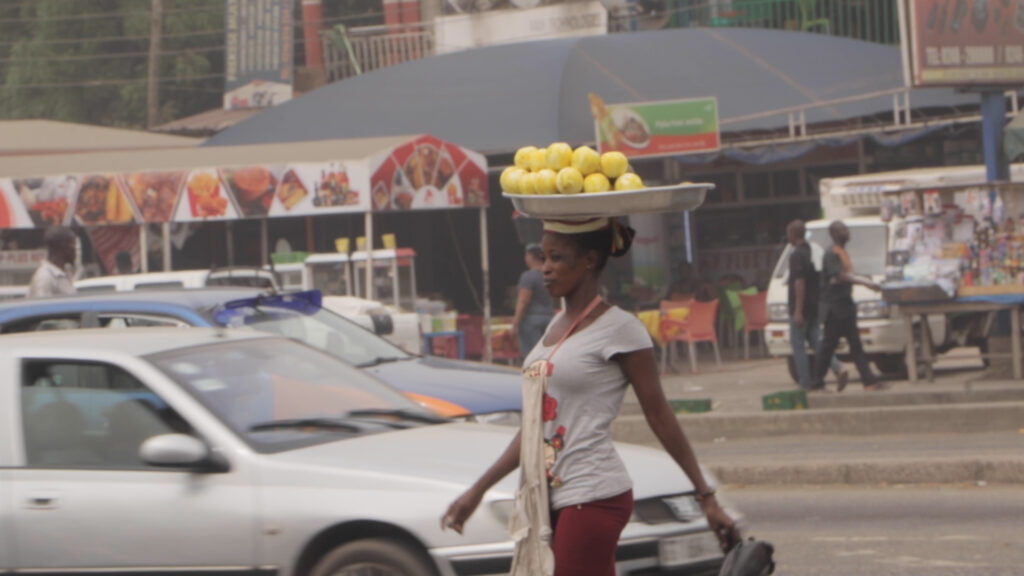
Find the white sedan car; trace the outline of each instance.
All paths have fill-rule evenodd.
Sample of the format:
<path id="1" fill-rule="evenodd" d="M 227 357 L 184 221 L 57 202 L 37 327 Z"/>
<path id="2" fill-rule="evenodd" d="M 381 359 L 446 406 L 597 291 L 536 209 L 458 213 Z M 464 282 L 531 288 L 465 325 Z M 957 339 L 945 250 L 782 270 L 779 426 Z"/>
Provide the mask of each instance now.
<path id="1" fill-rule="evenodd" d="M 489 492 L 463 535 L 440 530 L 439 520 L 447 505 L 493 462 L 515 433 L 507 427 L 440 421 L 386 385 L 332 357 L 292 341 L 251 332 L 135 328 L 129 331 L 95 330 L 40 333 L 0 337 L 0 573 L 69 573 L 444 576 L 507 573 L 513 548 L 505 529 L 516 480 L 512 475 Z M 619 574 L 716 574 L 723 557 L 692 496 L 692 486 L 669 458 L 659 451 L 625 445 L 618 447 L 635 481 L 636 510 L 618 545 Z"/>

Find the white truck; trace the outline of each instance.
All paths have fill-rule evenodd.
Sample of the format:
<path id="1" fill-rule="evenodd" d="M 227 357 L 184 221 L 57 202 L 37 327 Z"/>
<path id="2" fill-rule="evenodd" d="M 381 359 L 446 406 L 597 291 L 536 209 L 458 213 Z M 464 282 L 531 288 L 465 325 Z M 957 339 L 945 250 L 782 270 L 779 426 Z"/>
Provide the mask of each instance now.
<path id="1" fill-rule="evenodd" d="M 825 250 L 832 244 L 827 230 L 832 221 L 842 219 L 850 229 L 851 239 L 847 247 L 856 272 L 881 283 L 885 278 L 887 266 L 893 264 L 893 245 L 903 222 L 897 218 L 885 223 L 879 215 L 883 196 L 905 190 L 977 185 L 985 183 L 984 166 L 930 168 L 869 174 L 821 180 L 820 195 L 825 219 L 808 222 L 807 228 L 813 263 L 820 270 Z M 904 325 L 896 307 L 886 303 L 879 294 L 857 285 L 852 292 L 857 305 L 860 334 L 865 353 L 879 371 L 886 375 L 902 376 L 906 373 Z M 764 331 L 770 355 L 787 358 L 791 376 L 796 379 L 789 336 L 788 289 L 788 262 L 791 248 L 787 245 L 780 255 L 769 284 L 767 300 L 770 322 Z M 977 316 L 951 318 L 944 315 L 933 315 L 928 318 L 934 352 L 940 353 L 962 346 L 978 346 L 983 351 L 987 350 L 986 328 Z M 1012 180 L 1024 182 L 1024 164 L 1012 165 Z M 841 360 L 848 360 L 849 351 L 845 341 L 841 341 L 837 354 Z"/>

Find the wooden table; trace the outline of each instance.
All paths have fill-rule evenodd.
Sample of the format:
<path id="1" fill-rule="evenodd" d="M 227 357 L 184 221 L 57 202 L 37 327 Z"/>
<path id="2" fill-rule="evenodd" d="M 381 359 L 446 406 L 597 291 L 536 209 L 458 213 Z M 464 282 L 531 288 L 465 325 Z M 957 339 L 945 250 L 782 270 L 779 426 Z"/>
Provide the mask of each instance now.
<path id="1" fill-rule="evenodd" d="M 1022 368 L 1021 335 L 1021 306 L 1024 301 L 991 301 L 971 299 L 958 299 L 953 301 L 926 303 L 899 303 L 899 309 L 903 318 L 906 347 L 906 361 L 910 383 L 916 383 L 918 379 L 917 366 L 918 359 L 914 344 L 914 334 L 913 325 L 915 317 L 919 317 L 919 324 L 921 343 L 921 359 L 926 365 L 926 376 L 929 382 L 934 381 L 933 364 L 935 360 L 932 349 L 931 333 L 927 319 L 928 314 L 970 313 L 975 312 L 993 314 L 1004 311 L 1009 311 L 1011 316 L 1011 354 L 986 354 L 987 357 L 1001 357 L 1010 356 L 1012 360 L 1014 380 L 1023 379 Z"/>

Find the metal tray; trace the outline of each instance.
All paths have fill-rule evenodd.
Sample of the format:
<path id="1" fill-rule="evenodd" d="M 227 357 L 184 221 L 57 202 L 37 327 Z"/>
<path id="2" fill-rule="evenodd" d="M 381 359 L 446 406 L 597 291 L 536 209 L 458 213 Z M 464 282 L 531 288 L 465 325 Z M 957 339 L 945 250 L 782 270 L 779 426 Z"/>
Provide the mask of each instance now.
<path id="1" fill-rule="evenodd" d="M 693 210 L 699 207 L 704 201 L 708 191 L 714 189 L 714 183 L 693 183 L 669 186 L 651 187 L 637 190 L 596 193 L 584 193 L 572 195 L 515 195 L 503 193 L 503 196 L 511 200 L 516 210 L 527 216 L 537 218 L 580 218 L 607 217 Z"/>

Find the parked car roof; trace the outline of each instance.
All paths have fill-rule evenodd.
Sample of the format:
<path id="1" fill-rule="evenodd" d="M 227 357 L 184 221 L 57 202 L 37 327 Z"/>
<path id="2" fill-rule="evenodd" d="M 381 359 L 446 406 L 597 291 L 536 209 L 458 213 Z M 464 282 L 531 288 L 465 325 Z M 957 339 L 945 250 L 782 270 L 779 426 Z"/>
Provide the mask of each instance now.
<path id="1" fill-rule="evenodd" d="M 272 335 L 256 331 L 203 328 L 196 328 L 185 330 L 174 328 L 134 328 L 126 330 L 94 329 L 70 330 L 60 330 L 0 335 L 0 348 L 8 350 L 17 348 L 34 347 L 83 351 L 105 351 L 116 350 L 132 356 L 144 356 L 155 353 L 182 348 L 201 346 L 231 340 L 242 340 L 273 337 Z"/>

